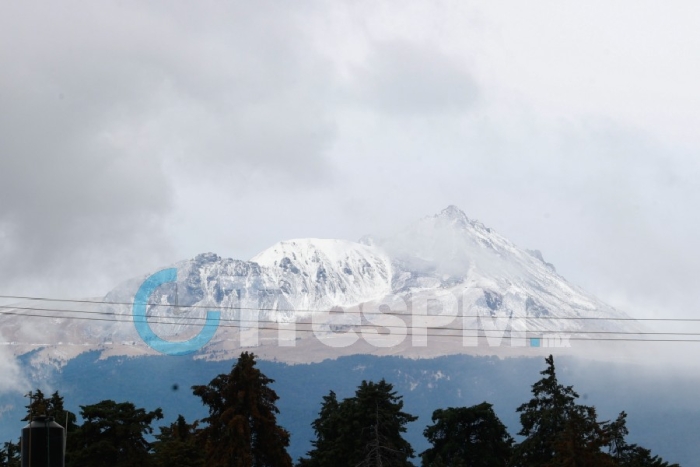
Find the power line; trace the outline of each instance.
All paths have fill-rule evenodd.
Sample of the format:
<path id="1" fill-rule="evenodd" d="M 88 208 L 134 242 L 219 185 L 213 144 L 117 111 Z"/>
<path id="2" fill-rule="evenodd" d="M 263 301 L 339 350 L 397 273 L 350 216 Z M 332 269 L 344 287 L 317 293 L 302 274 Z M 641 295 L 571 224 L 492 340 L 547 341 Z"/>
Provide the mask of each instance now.
<path id="1" fill-rule="evenodd" d="M 158 307 L 181 308 L 215 310 L 236 310 L 269 311 L 284 313 L 295 313 L 299 312 L 310 313 L 327 313 L 335 311 L 334 308 L 344 308 L 340 306 L 333 307 L 329 310 L 305 309 L 288 309 L 253 307 L 213 305 L 186 305 L 155 303 L 138 303 L 150 307 Z M 528 316 L 527 319 L 557 320 L 585 320 L 618 321 L 661 322 L 700 322 L 700 318 L 643 318 L 621 317 L 589 317 L 585 316 L 571 317 Z M 74 303 L 104 305 L 133 306 L 136 302 L 121 302 L 90 300 L 60 299 L 55 298 L 8 295 L 0 295 L 0 299 L 8 299 L 65 303 Z M 347 314 L 364 314 L 361 310 L 354 311 L 359 305 L 352 305 L 342 311 Z M 3 305 L 0 309 L 26 309 L 30 310 L 34 308 Z M 461 315 L 466 318 L 479 318 L 479 315 Z M 403 316 L 398 313 L 381 313 L 389 315 Z M 96 312 L 92 313 L 111 314 L 107 312 Z M 87 313 L 88 311 L 71 310 Z M 54 311 L 64 311 L 59 308 Z"/>
<path id="2" fill-rule="evenodd" d="M 509 329 L 493 329 L 450 327 L 426 327 L 426 332 L 420 335 L 439 337 L 460 337 L 464 338 L 493 337 L 504 337 L 503 334 L 507 332 L 527 332 L 538 335 L 546 333 L 559 334 L 568 334 L 567 340 L 588 341 L 626 341 L 649 342 L 700 342 L 700 339 L 661 339 L 657 338 L 581 337 L 583 335 L 598 334 L 620 336 L 686 336 L 699 337 L 700 333 L 660 332 L 603 331 L 546 330 L 539 330 L 521 331 Z M 6 311 L 0 311 L 0 315 L 9 315 L 38 318 L 61 319 L 69 319 L 133 324 L 133 319 L 119 319 L 115 316 L 101 318 L 88 316 L 64 316 Z M 260 326 L 261 320 L 225 320 L 228 322 L 239 321 L 239 324 L 218 324 L 218 328 L 249 329 L 249 325 L 244 327 L 243 322 L 258 323 L 257 330 L 279 330 L 279 326 L 285 324 L 272 321 L 262 321 L 262 324 L 271 324 L 276 326 Z M 365 329 L 399 329 L 413 336 L 413 332 L 408 332 L 411 327 L 407 324 L 403 326 L 342 323 L 330 323 L 361 331 Z M 166 324 L 181 325 L 184 323 L 173 321 L 162 321 L 160 317 L 149 317 L 153 324 Z M 37 309 L 35 310 L 87 313 L 79 310 Z M 318 330 L 310 329 L 299 329 L 295 328 L 295 332 L 318 332 Z M 313 328 L 314 324 L 328 325 L 328 323 L 302 323 L 292 323 L 298 325 L 309 325 Z M 437 331 L 457 331 L 463 334 L 447 334 Z M 500 335 L 490 336 L 485 333 L 500 333 Z M 465 331 L 476 332 L 478 334 L 464 334 Z M 205 322 L 201 322 L 201 326 L 210 326 Z M 427 332 L 428 328 L 434 332 Z M 394 332 L 387 335 L 395 335 Z"/>
<path id="3" fill-rule="evenodd" d="M 115 322 L 133 323 L 134 320 L 126 315 L 118 315 L 108 312 L 69 309 L 22 307 L 0 306 L 0 315 L 8 315 L 57 319 L 72 319 Z M 530 332 L 566 332 L 578 334 L 617 334 L 640 335 L 700 335 L 700 333 L 692 333 L 633 331 L 588 331 L 566 330 L 554 330 L 538 329 Z M 146 318 L 154 324 L 169 324 L 176 325 L 191 324 L 208 326 L 207 317 L 178 317 L 178 321 L 163 321 L 174 317 L 152 315 Z M 250 319 L 220 318 L 218 322 L 251 323 L 268 323 L 280 325 L 285 323 L 280 321 L 260 319 Z M 464 331 L 509 332 L 522 332 L 510 329 L 494 329 L 451 327 L 442 326 L 437 329 Z M 338 325 L 359 326 L 395 329 L 403 329 L 409 325 L 376 324 L 369 322 L 364 324 L 342 323 L 331 323 Z M 43 314 L 14 312 L 10 310 L 16 310 L 44 312 L 75 313 L 106 316 L 109 318 L 96 318 L 89 316 L 64 316 L 53 314 L 49 315 Z M 384 316 L 382 315 L 410 318 L 415 318 L 410 314 L 386 314 L 376 314 L 372 316 Z M 483 318 L 480 316 L 463 316 L 455 315 L 453 319 L 464 318 Z M 221 327 L 245 327 L 240 324 L 235 325 L 217 324 Z M 439 315 L 420 315 L 419 318 L 430 317 L 442 317 Z M 191 321 L 191 323 L 183 323 L 182 320 Z M 304 323 L 295 321 L 295 325 Z M 531 319 L 525 317 L 515 319 Z M 327 324 L 325 323 L 316 323 L 312 324 Z M 122 317 L 127 319 L 118 319 Z"/>
<path id="4" fill-rule="evenodd" d="M 611 338 L 597 337 L 591 338 L 571 336 L 566 338 L 567 341 L 596 342 L 628 342 L 651 343 L 700 343 L 700 339 L 653 339 L 631 338 Z M 436 338 L 483 338 L 488 338 L 488 336 L 476 335 L 448 334 L 427 333 L 422 335 L 429 337 Z M 318 331 L 311 329 L 297 329 L 296 332 L 317 334 Z M 48 346 L 57 344 L 31 344 L 15 344 L 18 345 L 43 345 Z M 275 330 L 275 328 L 260 328 L 260 330 Z M 406 333 L 403 337 L 405 338 L 414 334 Z M 475 346 L 463 345 L 464 348 L 477 347 Z M 81 344 L 70 344 L 73 345 L 83 345 Z M 67 344 L 58 344 L 61 345 L 69 345 Z M 543 346 L 542 348 L 548 348 Z M 503 339 L 508 339 L 504 337 Z"/>

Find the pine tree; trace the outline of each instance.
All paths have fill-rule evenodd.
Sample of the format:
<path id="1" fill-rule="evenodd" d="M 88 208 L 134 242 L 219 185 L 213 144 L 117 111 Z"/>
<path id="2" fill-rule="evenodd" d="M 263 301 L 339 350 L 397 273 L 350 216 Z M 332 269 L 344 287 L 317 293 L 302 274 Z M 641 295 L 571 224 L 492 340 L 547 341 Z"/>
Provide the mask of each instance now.
<path id="1" fill-rule="evenodd" d="M 64 409 L 64 399 L 57 390 L 47 399 L 43 392 L 38 388 L 35 392 L 31 392 L 27 395 L 30 399 L 30 404 L 24 407 L 27 409 L 27 414 L 21 421 L 28 421 L 40 415 L 44 415 L 54 418 L 55 421 L 66 429 L 68 433 L 74 432 L 77 427 L 75 414 Z"/>
<path id="2" fill-rule="evenodd" d="M 613 467 L 618 465 L 610 454 L 603 452 L 603 448 L 609 446 L 611 442 L 610 433 L 605 423 L 598 423 L 595 407 L 576 405 L 568 412 L 564 430 L 553 442 L 554 456 L 546 465 L 553 467 Z"/>
<path id="3" fill-rule="evenodd" d="M 627 414 L 623 411 L 614 422 L 611 422 L 605 425 L 610 437 L 610 454 L 615 460 L 617 465 L 624 467 L 679 467 L 678 464 L 670 464 L 657 456 L 652 456 L 651 451 L 635 444 L 628 444 L 625 439 L 628 434 L 628 430 L 626 426 L 626 420 Z"/>
<path id="4" fill-rule="evenodd" d="M 313 449 L 309 454 L 310 458 L 304 458 L 300 459 L 299 465 L 305 467 L 317 467 L 334 464 L 334 444 L 340 437 L 342 424 L 342 420 L 339 414 L 340 408 L 340 404 L 337 399 L 335 392 L 330 391 L 329 395 L 323 397 L 322 406 L 318 418 L 311 424 L 317 437 L 312 442 Z"/>
<path id="5" fill-rule="evenodd" d="M 148 412 L 142 408 L 136 408 L 131 402 L 117 403 L 111 400 L 106 400 L 93 405 L 81 406 L 81 415 L 85 422 L 79 427 L 73 435 L 68 437 L 67 467 L 122 467 L 147 466 L 151 465 L 150 445 L 143 436 L 153 433 L 151 425 L 154 420 L 162 419 L 162 412 L 161 408 Z"/>
<path id="6" fill-rule="evenodd" d="M 300 459 L 299 465 L 306 467 L 323 467 L 331 465 L 363 466 L 380 464 L 385 467 L 401 467 L 413 465 L 407 460 L 414 456 L 414 451 L 408 442 L 401 435 L 406 432 L 406 425 L 418 418 L 403 411 L 402 397 L 397 395 L 391 384 L 383 380 L 378 383 L 363 381 L 356 391 L 355 396 L 338 403 L 333 392 L 324 398 L 319 416 L 313 424 L 317 438 L 313 443 L 314 448 L 307 454 L 308 458 Z"/>
<path id="7" fill-rule="evenodd" d="M 677 464 L 670 464 L 662 459 L 658 456 L 653 456 L 650 450 L 644 448 L 636 445 L 630 445 L 619 462 L 620 467 L 681 467 Z"/>
<path id="8" fill-rule="evenodd" d="M 553 357 L 546 358 L 547 368 L 541 373 L 544 377 L 532 386 L 533 399 L 518 408 L 522 428 L 518 434 L 526 438 L 514 449 L 514 466 L 529 467 L 579 465 L 605 466 L 610 464 L 610 456 L 601 452 L 601 448 L 609 444 L 608 435 L 597 421 L 594 408 L 576 404 L 578 397 L 572 386 L 564 386 L 559 383 L 556 374 Z"/>
<path id="9" fill-rule="evenodd" d="M 289 444 L 290 434 L 277 424 L 276 416 L 279 412 L 275 404 L 279 397 L 269 386 L 274 381 L 263 374 L 256 367 L 255 357 L 253 353 L 243 352 L 229 374 L 222 374 L 213 379 L 208 385 L 193 386 L 193 391 L 209 409 L 209 416 L 203 420 L 208 425 L 199 432 L 204 445 L 206 463 L 207 467 L 291 467 L 292 463 L 286 449 Z"/>
<path id="10" fill-rule="evenodd" d="M 3 446 L 0 450 L 0 467 L 20 467 L 21 463 L 20 454 L 20 443 L 14 443 L 11 441 L 5 442 Z"/>
<path id="11" fill-rule="evenodd" d="M 160 427 L 160 434 L 155 436 L 157 440 L 153 445 L 154 457 L 154 465 L 157 467 L 169 467 L 173 466 L 182 467 L 204 467 L 204 457 L 196 439 L 197 427 L 198 423 L 189 424 L 182 415 L 178 415 L 177 421 L 168 426 Z"/>
<path id="12" fill-rule="evenodd" d="M 546 358 L 547 368 L 540 373 L 545 377 L 532 386 L 533 398 L 527 403 L 521 405 L 517 410 L 520 414 L 522 428 L 518 435 L 526 437 L 515 449 L 512 465 L 516 467 L 603 467 L 610 466 L 633 467 L 673 467 L 657 456 L 652 456 L 649 450 L 635 445 L 628 445 L 625 440 L 628 433 L 626 426 L 626 413 L 622 412 L 614 422 L 598 422 L 595 408 L 575 403 L 579 395 L 569 386 L 562 386 L 557 379 L 552 355 Z"/>
<path id="13" fill-rule="evenodd" d="M 395 447 L 394 443 L 387 437 L 379 415 L 378 404 L 375 408 L 375 416 L 374 423 L 371 427 L 371 433 L 366 445 L 363 459 L 357 465 L 357 467 L 382 467 L 385 465 L 404 465 L 407 456 Z"/>
<path id="14" fill-rule="evenodd" d="M 411 446 L 401 435 L 406 432 L 406 424 L 418 418 L 402 411 L 403 407 L 402 397 L 393 390 L 393 386 L 383 379 L 378 383 L 363 381 L 357 390 L 354 398 L 350 399 L 351 411 L 354 415 L 355 426 L 360 429 L 357 439 L 366 453 L 361 462 L 367 460 L 367 452 L 371 452 L 371 447 L 376 446 L 377 432 L 382 439 L 377 451 L 384 460 L 383 466 L 412 466 L 408 459 L 414 457 L 414 452 Z"/>
<path id="15" fill-rule="evenodd" d="M 424 435 L 433 446 L 421 454 L 423 467 L 506 467 L 511 457 L 513 440 L 493 410 L 491 404 L 484 402 L 471 407 L 440 409 L 433 412 L 432 419 L 433 425 L 427 427 L 424 431 Z"/>
<path id="16" fill-rule="evenodd" d="M 29 398 L 29 404 L 24 407 L 27 409 L 27 415 L 21 421 L 28 421 L 39 415 L 47 415 L 48 410 L 48 402 L 45 396 L 41 390 L 38 389 L 34 392 L 30 392 L 24 396 Z"/>

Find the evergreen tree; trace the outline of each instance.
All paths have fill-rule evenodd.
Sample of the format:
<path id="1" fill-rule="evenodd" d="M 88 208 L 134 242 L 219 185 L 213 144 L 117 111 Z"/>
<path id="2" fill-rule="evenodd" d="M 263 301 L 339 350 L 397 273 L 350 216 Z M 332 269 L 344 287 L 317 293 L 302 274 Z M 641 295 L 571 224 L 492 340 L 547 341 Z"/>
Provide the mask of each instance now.
<path id="1" fill-rule="evenodd" d="M 402 411 L 403 407 L 402 397 L 393 390 L 393 386 L 383 379 L 378 383 L 363 381 L 355 393 L 355 397 L 349 400 L 349 410 L 353 415 L 354 426 L 359 429 L 360 435 L 358 439 L 365 451 L 364 461 L 368 458 L 367 453 L 372 454 L 372 448 L 378 449 L 377 456 L 384 458 L 383 466 L 412 466 L 408 459 L 414 457 L 414 452 L 411 446 L 401 435 L 406 432 L 406 424 L 418 418 Z M 381 442 L 377 443 L 378 435 Z"/>
<path id="2" fill-rule="evenodd" d="M 644 448 L 636 445 L 631 445 L 627 447 L 623 456 L 619 462 L 619 465 L 623 467 L 679 467 L 679 464 L 670 464 L 662 459 L 658 456 L 652 456 L 650 450 Z"/>
<path id="3" fill-rule="evenodd" d="M 406 424 L 418 418 L 404 412 L 402 397 L 397 395 L 391 384 L 382 380 L 378 383 L 363 381 L 356 391 L 355 396 L 338 403 L 333 392 L 325 397 L 319 417 L 313 424 L 317 438 L 313 443 L 314 449 L 307 454 L 308 458 L 300 459 L 300 466 L 324 467 L 330 465 L 356 466 L 381 464 L 385 467 L 401 467 L 413 465 L 407 460 L 415 455 L 410 445 L 401 435 L 406 432 Z"/>
<path id="4" fill-rule="evenodd" d="M 330 391 L 329 395 L 323 397 L 322 406 L 318 417 L 312 424 L 317 439 L 312 441 L 313 450 L 309 453 L 310 457 L 307 459 L 300 459 L 299 465 L 306 467 L 317 467 L 334 464 L 333 456 L 335 455 L 334 445 L 340 437 L 342 422 L 340 415 L 339 417 L 340 404 L 337 399 L 335 392 Z"/>
<path id="5" fill-rule="evenodd" d="M 69 412 L 64 409 L 64 399 L 56 390 L 48 399 L 39 388 L 35 391 L 28 394 L 30 401 L 29 405 L 25 406 L 27 410 L 27 414 L 21 421 L 28 421 L 40 415 L 45 415 L 49 417 L 53 417 L 55 421 L 66 429 L 68 433 L 72 433 L 77 427 L 75 414 Z"/>
<path id="6" fill-rule="evenodd" d="M 552 356 L 546 357 L 547 368 L 541 373 L 544 377 L 532 386 L 533 399 L 518 408 L 522 428 L 518 434 L 526 438 L 515 448 L 513 465 L 525 467 L 564 465 L 606 465 L 609 461 L 609 455 L 600 452 L 600 448 L 608 443 L 605 432 L 597 422 L 594 408 L 575 404 L 578 397 L 572 386 L 563 386 L 558 381 Z"/>
<path id="7" fill-rule="evenodd" d="M 611 440 L 610 447 L 610 453 L 620 467 L 679 467 L 678 464 L 670 464 L 657 456 L 652 456 L 649 450 L 634 444 L 627 444 L 625 438 L 628 434 L 628 430 L 626 426 L 626 419 L 627 415 L 623 410 L 615 421 L 607 424 L 607 428 Z"/>
<path id="8" fill-rule="evenodd" d="M 598 422 L 595 408 L 575 403 L 578 395 L 571 386 L 562 386 L 557 379 L 552 355 L 546 358 L 547 368 L 541 373 L 544 377 L 532 386 L 533 397 L 529 402 L 521 405 L 517 410 L 520 414 L 522 428 L 518 435 L 526 437 L 515 449 L 512 465 L 518 467 L 602 467 L 611 466 L 634 467 L 672 467 L 657 456 L 652 456 L 650 451 L 636 445 L 628 445 L 625 440 L 628 433 L 626 426 L 626 413 L 622 412 L 614 422 Z"/>
<path id="9" fill-rule="evenodd" d="M 5 442 L 3 446 L 0 450 L 0 467 L 21 467 L 21 460 L 20 456 L 21 452 L 20 447 L 20 443 L 14 443 L 11 441 Z"/>
<path id="10" fill-rule="evenodd" d="M 268 386 L 274 381 L 263 374 L 256 367 L 255 357 L 253 353 L 243 352 L 229 374 L 222 374 L 213 379 L 208 385 L 193 386 L 193 391 L 209 409 L 209 416 L 203 420 L 208 425 L 199 432 L 204 445 L 206 463 L 207 467 L 291 467 L 292 463 L 286 449 L 289 444 L 289 433 L 277 424 L 276 416 L 279 412 L 275 404 L 278 399 L 277 393 Z"/>
<path id="11" fill-rule="evenodd" d="M 182 467 L 204 467 L 204 457 L 201 450 L 196 441 L 197 422 L 191 424 L 187 423 L 183 416 L 179 415 L 176 421 L 170 425 L 165 427 L 160 427 L 160 434 L 155 436 L 157 441 L 153 443 L 154 459 L 154 465 L 157 467 L 169 467 L 173 466 Z"/>
<path id="12" fill-rule="evenodd" d="M 29 404 L 24 407 L 27 409 L 27 415 L 21 421 L 28 421 L 33 418 L 40 415 L 48 415 L 48 402 L 45 396 L 41 390 L 39 388 L 34 392 L 30 392 L 24 396 L 29 398 Z"/>
<path id="13" fill-rule="evenodd" d="M 162 419 L 162 412 L 160 408 L 150 412 L 142 408 L 136 408 L 131 402 L 117 403 L 111 400 L 106 400 L 93 405 L 81 406 L 81 415 L 84 420 L 83 425 L 78 428 L 73 435 L 68 437 L 69 443 L 66 462 L 67 467 L 122 467 L 145 466 L 151 466 L 150 445 L 143 436 L 153 432 L 151 425 L 153 421 Z"/>
<path id="14" fill-rule="evenodd" d="M 578 467 L 613 467 L 617 465 L 612 456 L 607 453 L 603 452 L 603 448 L 610 445 L 611 440 L 609 431 L 606 425 L 598 422 L 595 407 L 576 405 L 568 412 L 564 430 L 553 442 L 554 456 L 545 466 Z"/>
<path id="15" fill-rule="evenodd" d="M 433 425 L 427 427 L 424 431 L 424 435 L 433 446 L 421 454 L 423 467 L 506 467 L 511 457 L 513 440 L 493 410 L 491 404 L 484 402 L 471 407 L 440 409 L 433 412 L 432 419 Z"/>

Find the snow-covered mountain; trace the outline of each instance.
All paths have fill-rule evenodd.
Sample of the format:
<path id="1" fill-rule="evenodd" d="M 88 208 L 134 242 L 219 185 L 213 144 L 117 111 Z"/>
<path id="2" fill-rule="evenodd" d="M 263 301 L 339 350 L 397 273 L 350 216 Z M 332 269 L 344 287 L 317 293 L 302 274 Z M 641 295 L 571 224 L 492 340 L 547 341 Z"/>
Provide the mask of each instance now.
<path id="1" fill-rule="evenodd" d="M 401 302 L 409 307 L 395 312 L 411 324 L 410 310 L 420 301 L 432 303 L 427 314 L 438 315 L 446 313 L 429 300 L 448 295 L 454 297 L 458 315 L 455 322 L 461 329 L 478 330 L 498 342 L 512 332 L 522 337 L 547 337 L 550 333 L 631 332 L 639 327 L 625 315 L 569 283 L 536 251 L 523 250 L 480 222 L 470 219 L 458 208 L 451 206 L 433 216 L 425 217 L 392 237 L 380 239 L 367 236 L 358 242 L 322 239 L 300 239 L 280 242 L 247 261 L 223 258 L 209 252 L 175 264 L 178 280 L 157 287 L 150 297 L 147 311 L 153 331 L 166 340 L 185 340 L 198 333 L 202 326 L 192 325 L 205 317 L 208 310 L 221 311 L 221 322 L 215 336 L 202 352 L 214 353 L 237 348 L 239 327 L 248 327 L 243 318 L 257 320 L 262 329 L 274 325 L 307 321 L 317 312 L 382 302 L 386 304 Z M 4 315 L 0 319 L 3 341 L 17 343 L 15 353 L 29 351 L 28 343 L 41 346 L 65 358 L 88 349 L 100 349 L 109 354 L 150 352 L 134 330 L 132 308 L 136 291 L 150 274 L 122 283 L 96 303 L 54 303 L 51 308 L 71 311 L 55 312 L 50 322 L 36 321 L 30 326 L 16 316 Z M 90 320 L 75 320 L 75 316 L 94 318 Z M 296 339 L 305 339 L 308 334 L 296 334 Z"/>
<path id="2" fill-rule="evenodd" d="M 285 300 L 288 309 L 298 310 L 297 314 L 304 315 L 306 310 L 328 309 L 334 306 L 346 306 L 361 303 L 391 293 L 392 267 L 390 258 L 378 248 L 344 240 L 302 239 L 281 242 L 253 257 L 250 261 L 259 265 L 268 271 L 281 297 Z"/>
<path id="3" fill-rule="evenodd" d="M 374 240 L 374 244 L 381 247 L 391 257 L 393 266 L 392 291 L 399 293 L 414 293 L 426 289 L 447 289 L 468 299 L 471 303 L 463 303 L 462 310 L 464 314 L 485 311 L 493 317 L 505 317 L 524 312 L 528 318 L 527 325 L 529 331 L 559 331 L 563 332 L 602 331 L 630 332 L 640 329 L 637 324 L 626 322 L 630 317 L 571 284 L 558 274 L 553 265 L 545 261 L 540 251 L 522 249 L 478 221 L 470 219 L 455 206 L 450 206 L 437 215 L 424 218 L 397 235 L 385 240 Z"/>

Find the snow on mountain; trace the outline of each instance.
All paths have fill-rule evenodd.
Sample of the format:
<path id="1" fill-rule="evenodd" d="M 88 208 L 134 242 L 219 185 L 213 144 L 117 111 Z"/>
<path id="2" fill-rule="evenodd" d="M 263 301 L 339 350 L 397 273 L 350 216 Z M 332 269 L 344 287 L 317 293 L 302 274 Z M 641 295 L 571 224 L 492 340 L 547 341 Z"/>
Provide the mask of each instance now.
<path id="1" fill-rule="evenodd" d="M 181 336 L 189 327 L 193 318 L 203 318 L 206 308 L 221 310 L 224 319 L 239 320 L 241 311 L 255 311 L 255 317 L 262 322 L 288 322 L 300 317 L 308 316 L 312 311 L 351 306 L 390 293 L 391 265 L 389 258 L 380 250 L 357 243 L 341 240 L 302 239 L 281 242 L 262 252 L 249 261 L 226 259 L 212 253 L 201 254 L 193 259 L 176 263 L 178 282 L 161 286 L 157 291 L 158 304 L 149 307 L 149 316 L 167 319 L 167 324 L 159 325 L 156 320 L 153 328 L 157 333 L 168 336 Z M 140 278 L 117 287 L 105 297 L 105 302 L 128 302 L 132 300 L 137 288 L 145 278 Z M 128 314 L 131 310 L 120 307 L 115 313 Z"/>
<path id="2" fill-rule="evenodd" d="M 391 292 L 392 267 L 390 259 L 382 250 L 369 246 L 343 240 L 313 239 L 301 239 L 281 242 L 253 257 L 251 261 L 266 269 L 277 285 L 280 292 L 298 315 L 304 315 L 306 310 L 315 310 L 328 309 L 334 306 L 348 306 L 379 298 Z"/>
<path id="3" fill-rule="evenodd" d="M 221 311 L 222 323 L 213 342 L 234 341 L 231 333 L 244 315 L 263 323 L 287 323 L 309 317 L 312 312 L 376 301 L 388 296 L 410 303 L 448 293 L 458 298 L 465 325 L 471 329 L 497 329 L 507 326 L 510 331 L 526 331 L 533 335 L 560 332 L 564 333 L 637 331 L 639 327 L 625 315 L 567 282 L 539 252 L 523 250 L 480 222 L 470 219 L 458 208 L 451 206 L 433 216 L 425 217 L 392 237 L 382 239 L 363 237 L 359 242 L 325 239 L 299 239 L 280 242 L 247 261 L 223 258 L 209 252 L 175 264 L 177 281 L 159 286 L 149 300 L 148 314 L 154 332 L 165 339 L 184 340 L 199 332 L 202 326 L 193 325 L 193 320 L 203 319 L 209 309 Z M 98 348 L 114 353 L 123 353 L 125 348 L 143 346 L 134 330 L 131 302 L 147 275 L 122 283 L 103 298 L 104 304 L 62 304 L 74 315 L 81 310 L 100 313 L 104 320 L 80 321 L 68 317 L 56 318 L 48 325 L 32 326 L 10 314 L 0 317 L 3 340 L 21 343 L 39 341 L 48 348 L 69 342 L 82 347 L 71 352 L 78 353 L 86 348 Z"/>
<path id="4" fill-rule="evenodd" d="M 462 313 L 466 315 L 486 314 L 496 318 L 508 318 L 519 313 L 528 316 L 527 321 L 517 322 L 527 326 L 527 331 L 591 332 L 636 331 L 640 329 L 636 324 L 628 322 L 629 316 L 613 308 L 568 282 L 556 272 L 554 266 L 546 262 L 539 251 L 522 250 L 505 238 L 476 220 L 471 220 L 458 208 L 450 206 L 436 215 L 424 218 L 393 237 L 374 242 L 387 251 L 392 260 L 394 271 L 392 286 L 395 293 L 403 293 L 437 289 L 450 290 L 463 296 Z M 473 325 L 482 326 L 475 319 Z"/>

